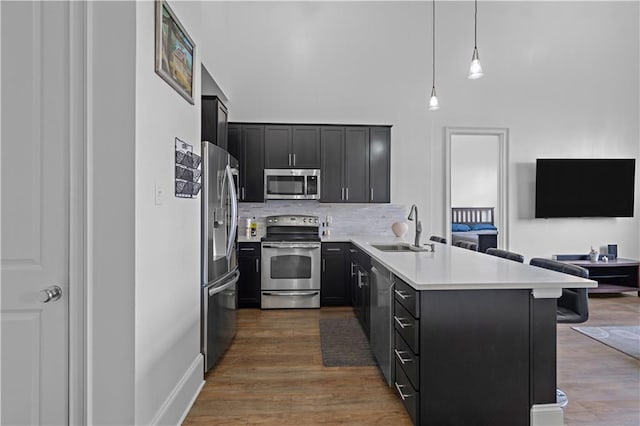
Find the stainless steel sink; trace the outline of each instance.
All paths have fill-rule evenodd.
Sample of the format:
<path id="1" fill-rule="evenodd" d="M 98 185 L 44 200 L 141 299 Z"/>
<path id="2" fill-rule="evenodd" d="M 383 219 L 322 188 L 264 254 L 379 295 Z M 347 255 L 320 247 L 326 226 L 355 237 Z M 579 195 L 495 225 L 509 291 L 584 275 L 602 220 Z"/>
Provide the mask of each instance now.
<path id="1" fill-rule="evenodd" d="M 420 252 L 433 251 L 435 245 L 430 244 L 420 247 L 413 246 L 407 243 L 396 243 L 394 244 L 371 244 L 372 247 L 385 252 Z"/>

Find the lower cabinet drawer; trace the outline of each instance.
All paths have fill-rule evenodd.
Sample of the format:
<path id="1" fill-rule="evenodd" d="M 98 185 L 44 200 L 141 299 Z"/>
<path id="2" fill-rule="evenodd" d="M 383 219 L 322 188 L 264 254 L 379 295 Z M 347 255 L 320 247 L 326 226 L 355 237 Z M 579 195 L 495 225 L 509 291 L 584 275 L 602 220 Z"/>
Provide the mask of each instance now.
<path id="1" fill-rule="evenodd" d="M 415 355 L 398 332 L 395 332 L 395 343 L 394 354 L 396 362 L 398 363 L 416 390 L 420 390 L 419 381 L 420 376 L 419 373 L 419 356 Z"/>
<path id="2" fill-rule="evenodd" d="M 419 321 L 412 316 L 396 299 L 394 306 L 394 322 L 395 330 L 402 336 L 409 347 L 414 353 L 419 354 Z"/>
<path id="3" fill-rule="evenodd" d="M 414 389 L 402 368 L 400 363 L 396 358 L 396 377 L 394 385 L 395 385 L 396 391 L 399 395 L 414 425 L 419 425 L 419 392 Z"/>

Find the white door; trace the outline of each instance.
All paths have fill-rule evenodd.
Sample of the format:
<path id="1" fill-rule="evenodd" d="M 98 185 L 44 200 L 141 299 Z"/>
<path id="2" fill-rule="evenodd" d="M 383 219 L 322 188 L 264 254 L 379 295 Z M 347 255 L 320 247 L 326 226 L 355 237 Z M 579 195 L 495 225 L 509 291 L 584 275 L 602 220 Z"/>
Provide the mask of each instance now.
<path id="1" fill-rule="evenodd" d="M 68 361 L 69 357 L 68 308 L 69 250 L 69 45 L 69 4 L 65 2 L 13 2 L 2 1 L 0 5 L 1 23 L 1 226 L 1 366 L 2 370 L 1 421 L 2 425 L 46 425 L 67 424 L 69 417 Z M 57 285 L 61 291 L 60 299 L 43 302 L 48 295 L 42 291 Z"/>

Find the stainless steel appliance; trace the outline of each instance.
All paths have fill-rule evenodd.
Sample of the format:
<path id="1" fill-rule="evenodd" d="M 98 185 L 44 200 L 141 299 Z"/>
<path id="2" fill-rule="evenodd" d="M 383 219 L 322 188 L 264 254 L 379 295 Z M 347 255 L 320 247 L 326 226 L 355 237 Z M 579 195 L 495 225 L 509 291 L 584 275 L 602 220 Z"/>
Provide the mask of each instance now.
<path id="1" fill-rule="evenodd" d="M 201 227 L 202 231 L 201 252 L 201 285 L 202 289 L 201 306 L 201 349 L 205 359 L 205 371 L 210 370 L 224 353 L 235 335 L 236 329 L 237 295 L 237 282 L 239 277 L 235 245 L 237 229 L 237 171 L 238 161 L 225 150 L 205 141 L 202 145 L 202 204 Z"/>
<path id="2" fill-rule="evenodd" d="M 385 378 L 389 386 L 394 382 L 393 366 L 394 362 L 393 351 L 393 318 L 394 282 L 392 273 L 377 261 L 372 259 L 372 263 L 370 279 L 370 342 L 372 351 Z"/>
<path id="3" fill-rule="evenodd" d="M 320 199 L 320 170 L 316 169 L 264 169 L 264 199 Z"/>
<path id="4" fill-rule="evenodd" d="M 266 236 L 262 238 L 262 246 L 261 305 L 262 309 L 285 308 L 320 308 L 321 254 L 321 245 L 318 233 L 319 229 L 318 216 L 269 216 L 266 220 Z"/>

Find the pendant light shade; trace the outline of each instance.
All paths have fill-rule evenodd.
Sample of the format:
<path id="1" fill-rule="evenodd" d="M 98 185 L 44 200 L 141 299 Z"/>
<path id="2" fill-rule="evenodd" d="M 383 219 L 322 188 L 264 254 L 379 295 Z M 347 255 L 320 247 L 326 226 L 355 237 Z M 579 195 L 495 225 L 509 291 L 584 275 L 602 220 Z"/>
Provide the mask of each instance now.
<path id="1" fill-rule="evenodd" d="M 474 47 L 471 64 L 469 71 L 468 78 L 471 79 L 476 79 L 480 78 L 484 75 L 480 61 L 478 52 L 477 47 L 477 0 L 475 0 L 474 26 Z"/>
<path id="2" fill-rule="evenodd" d="M 471 65 L 469 70 L 468 79 L 476 79 L 480 78 L 484 75 L 481 64 L 479 59 L 479 55 L 476 47 L 473 52 Z"/>
<path id="3" fill-rule="evenodd" d="M 439 103 L 436 92 L 435 85 L 435 0 L 432 0 L 432 55 L 432 89 L 430 98 L 428 111 L 434 111 L 440 109 Z"/>
<path id="4" fill-rule="evenodd" d="M 428 110 L 430 111 L 434 111 L 439 109 L 440 108 L 439 103 L 436 92 L 435 87 L 433 87 L 431 93 Z"/>

